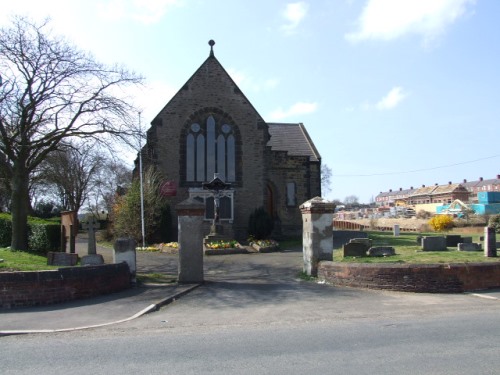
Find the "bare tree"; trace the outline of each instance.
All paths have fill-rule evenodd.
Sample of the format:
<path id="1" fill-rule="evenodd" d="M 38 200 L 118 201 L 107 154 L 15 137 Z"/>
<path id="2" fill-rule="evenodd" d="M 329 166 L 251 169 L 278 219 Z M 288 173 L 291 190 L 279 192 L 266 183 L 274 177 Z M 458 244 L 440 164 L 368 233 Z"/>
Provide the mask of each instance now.
<path id="1" fill-rule="evenodd" d="M 323 196 L 327 194 L 331 191 L 331 181 L 332 171 L 330 167 L 326 164 L 321 164 L 321 188 L 322 194 Z"/>
<path id="2" fill-rule="evenodd" d="M 132 182 L 132 169 L 119 160 L 108 158 L 98 171 L 93 185 L 93 189 L 90 193 L 92 202 L 89 202 L 89 210 L 92 212 L 107 211 L 108 213 L 112 212 L 115 201 L 120 192 L 123 194 L 130 186 Z"/>
<path id="3" fill-rule="evenodd" d="M 59 201 L 59 206 L 65 210 L 70 210 L 78 212 L 85 202 L 89 197 L 89 193 L 97 186 L 97 178 L 105 162 L 105 156 L 94 143 L 84 143 L 77 145 L 68 145 L 62 150 L 55 151 L 47 155 L 46 159 L 41 164 L 41 170 L 38 176 L 38 184 L 45 186 L 45 192 L 51 192 L 52 197 Z"/>
<path id="4" fill-rule="evenodd" d="M 29 199 L 29 189 L 30 175 L 50 153 L 58 149 L 63 142 L 73 138 L 82 138 L 110 144 L 109 139 L 114 137 L 124 139 L 133 133 L 133 109 L 124 93 L 126 87 L 140 83 L 142 78 L 120 67 L 107 67 L 95 61 L 92 57 L 70 45 L 61 38 L 54 37 L 47 31 L 48 21 L 38 25 L 23 17 L 15 17 L 10 27 L 0 29 L 0 69 L 2 76 L 0 90 L 0 167 L 11 183 L 12 249 L 27 250 L 27 217 L 30 206 Z"/>

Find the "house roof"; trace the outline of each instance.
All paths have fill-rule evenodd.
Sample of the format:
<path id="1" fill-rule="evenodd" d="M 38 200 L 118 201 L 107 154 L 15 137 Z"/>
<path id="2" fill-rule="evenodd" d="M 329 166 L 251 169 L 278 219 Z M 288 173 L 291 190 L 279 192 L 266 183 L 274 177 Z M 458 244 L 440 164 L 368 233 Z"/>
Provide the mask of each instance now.
<path id="1" fill-rule="evenodd" d="M 267 146 L 270 146 L 272 151 L 284 151 L 293 156 L 308 156 L 310 161 L 319 161 L 321 157 L 308 134 L 307 131 L 302 123 L 267 123 L 270 136 L 270 140 L 268 141 Z"/>

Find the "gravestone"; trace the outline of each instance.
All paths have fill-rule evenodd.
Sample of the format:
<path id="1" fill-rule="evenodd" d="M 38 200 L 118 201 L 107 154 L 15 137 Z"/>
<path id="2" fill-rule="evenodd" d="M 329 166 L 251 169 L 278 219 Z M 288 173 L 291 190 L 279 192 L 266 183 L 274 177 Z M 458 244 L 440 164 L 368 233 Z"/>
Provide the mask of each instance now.
<path id="1" fill-rule="evenodd" d="M 349 243 L 357 243 L 364 244 L 367 248 L 367 249 L 371 247 L 372 245 L 372 240 L 368 238 L 354 238 L 350 240 Z"/>
<path id="2" fill-rule="evenodd" d="M 368 238 L 368 234 L 366 232 L 347 230 L 333 230 L 333 249 L 341 249 L 345 244 L 349 243 L 351 239 L 358 238 Z"/>
<path id="3" fill-rule="evenodd" d="M 394 237 L 399 237 L 400 235 L 400 226 L 397 224 L 396 223 L 393 227 L 393 233 Z"/>
<path id="4" fill-rule="evenodd" d="M 80 263 L 83 267 L 84 266 L 101 265 L 104 264 L 104 260 L 101 254 L 90 254 L 82 257 Z"/>
<path id="5" fill-rule="evenodd" d="M 449 247 L 457 247 L 459 243 L 463 243 L 462 238 L 460 235 L 446 235 L 446 246 Z"/>
<path id="6" fill-rule="evenodd" d="M 130 270 L 132 282 L 136 282 L 136 241 L 132 238 L 118 238 L 115 242 L 113 248 L 113 263 L 117 263 L 126 262 L 128 265 Z"/>
<path id="7" fill-rule="evenodd" d="M 93 217 L 89 217 L 88 221 L 82 224 L 82 228 L 88 231 L 88 253 L 89 255 L 96 254 L 96 245 L 95 230 L 100 228 L 99 227 L 99 223 Z"/>
<path id="8" fill-rule="evenodd" d="M 496 244 L 496 237 L 495 228 L 489 227 L 485 227 L 484 230 L 484 253 L 485 257 L 496 257 L 497 255 Z"/>
<path id="9" fill-rule="evenodd" d="M 424 236 L 422 239 L 422 250 L 425 251 L 445 251 L 447 250 L 446 243 L 446 238 L 441 236 Z"/>
<path id="10" fill-rule="evenodd" d="M 472 237 L 462 237 L 461 242 L 462 243 L 472 243 Z"/>
<path id="11" fill-rule="evenodd" d="M 481 249 L 481 244 L 477 243 L 459 243 L 458 246 L 458 251 L 480 251 Z"/>
<path id="12" fill-rule="evenodd" d="M 343 255 L 344 257 L 348 256 L 363 257 L 367 255 L 367 253 L 369 246 L 368 247 L 365 243 L 355 242 L 349 242 L 349 243 L 343 246 Z"/>
<path id="13" fill-rule="evenodd" d="M 381 246 L 377 247 L 370 247 L 368 250 L 367 255 L 373 257 L 381 257 L 397 255 L 395 254 L 395 250 L 393 247 L 387 246 Z"/>
<path id="14" fill-rule="evenodd" d="M 78 260 L 78 254 L 73 253 L 53 252 L 48 252 L 47 255 L 47 265 L 60 266 L 74 266 L 77 264 Z"/>

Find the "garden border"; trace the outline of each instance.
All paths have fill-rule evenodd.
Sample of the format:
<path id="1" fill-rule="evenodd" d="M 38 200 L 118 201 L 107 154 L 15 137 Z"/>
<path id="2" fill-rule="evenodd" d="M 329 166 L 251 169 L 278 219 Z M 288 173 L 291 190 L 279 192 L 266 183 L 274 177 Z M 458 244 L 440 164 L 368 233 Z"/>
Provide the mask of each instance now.
<path id="1" fill-rule="evenodd" d="M 327 261 L 320 261 L 318 267 L 318 279 L 335 285 L 397 291 L 429 293 L 457 293 L 495 288 L 500 288 L 500 262 L 484 263 L 423 264 L 351 263 L 346 263 Z"/>

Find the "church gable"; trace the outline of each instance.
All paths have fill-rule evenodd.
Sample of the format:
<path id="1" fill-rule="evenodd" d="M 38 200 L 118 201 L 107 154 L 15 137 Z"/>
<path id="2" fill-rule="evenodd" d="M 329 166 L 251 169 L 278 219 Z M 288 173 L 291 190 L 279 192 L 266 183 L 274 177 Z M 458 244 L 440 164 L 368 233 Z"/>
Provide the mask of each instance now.
<path id="1" fill-rule="evenodd" d="M 212 48 L 210 55 L 152 121 L 152 125 L 147 134 L 147 143 L 143 150 L 144 162 L 155 165 L 164 178 L 177 186 L 176 195 L 169 198 L 171 207 L 189 197 L 205 201 L 205 224 L 208 232 L 210 220 L 214 215 L 212 194 L 202 188 L 202 183 L 212 180 L 215 173 L 230 186 L 221 199 L 220 221 L 226 226 L 223 233 L 246 239 L 248 220 L 255 209 L 263 207 L 280 223 L 284 234 L 287 227 L 294 231 L 302 225 L 298 204 L 320 194 L 320 190 L 317 186 L 320 157 L 302 124 L 267 124 L 248 100 L 215 57 Z"/>

